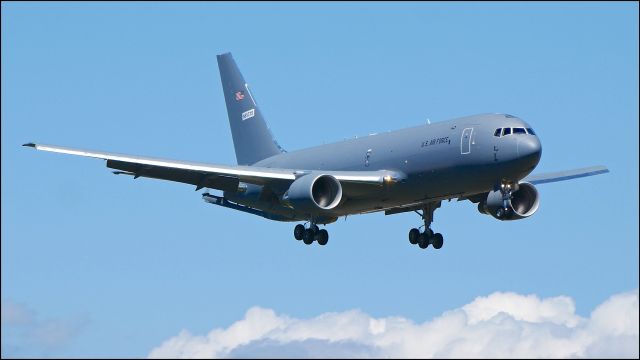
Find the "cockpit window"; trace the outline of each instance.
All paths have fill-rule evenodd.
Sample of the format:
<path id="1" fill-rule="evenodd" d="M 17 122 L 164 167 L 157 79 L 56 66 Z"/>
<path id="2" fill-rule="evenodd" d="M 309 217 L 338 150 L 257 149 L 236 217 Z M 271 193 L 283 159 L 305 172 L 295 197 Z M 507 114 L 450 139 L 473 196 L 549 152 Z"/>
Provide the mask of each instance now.
<path id="1" fill-rule="evenodd" d="M 535 134 L 532 129 L 528 128 L 527 129 L 523 128 L 500 128 L 495 130 L 494 135 L 495 136 L 497 137 L 504 136 L 512 134 L 525 134 L 530 133 L 528 134 L 536 135 Z"/>
<path id="2" fill-rule="evenodd" d="M 505 114 L 503 115 L 507 118 L 515 118 L 515 116 L 509 114 Z"/>

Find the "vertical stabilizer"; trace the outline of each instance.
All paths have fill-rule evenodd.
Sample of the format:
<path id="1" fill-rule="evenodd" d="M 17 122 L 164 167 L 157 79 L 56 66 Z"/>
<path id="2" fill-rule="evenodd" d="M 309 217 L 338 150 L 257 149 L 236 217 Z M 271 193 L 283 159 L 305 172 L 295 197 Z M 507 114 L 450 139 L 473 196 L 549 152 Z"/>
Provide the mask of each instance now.
<path id="1" fill-rule="evenodd" d="M 250 165 L 269 157 L 279 154 L 283 151 L 273 137 L 249 89 L 230 52 L 217 56 L 218 63 L 221 79 L 235 150 L 238 165 Z"/>

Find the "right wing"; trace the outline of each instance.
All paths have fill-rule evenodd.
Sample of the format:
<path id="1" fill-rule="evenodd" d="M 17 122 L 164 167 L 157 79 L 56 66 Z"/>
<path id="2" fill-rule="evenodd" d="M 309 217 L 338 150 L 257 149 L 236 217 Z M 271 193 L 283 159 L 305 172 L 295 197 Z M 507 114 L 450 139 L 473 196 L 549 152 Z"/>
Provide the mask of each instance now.
<path id="1" fill-rule="evenodd" d="M 39 144 L 29 143 L 23 145 L 39 150 L 88 157 L 99 158 L 107 161 L 107 167 L 118 170 L 113 173 L 118 174 L 124 174 L 139 177 L 146 177 L 186 183 L 196 186 L 196 191 L 205 187 L 223 190 L 236 190 L 240 181 L 260 185 L 267 185 L 277 188 L 286 188 L 296 179 L 312 172 L 313 170 L 272 168 L 249 166 L 232 166 L 171 160 L 149 157 L 136 156 Z M 362 185 L 375 185 L 382 186 L 384 182 L 397 179 L 399 175 L 394 172 L 383 170 L 377 171 L 319 171 L 325 174 L 332 175 L 342 184 L 352 188 L 362 188 Z"/>
<path id="2" fill-rule="evenodd" d="M 604 166 L 594 166 L 592 167 L 583 168 L 572 170 L 562 171 L 558 172 L 533 175 L 526 177 L 522 181 L 528 182 L 534 185 L 568 180 L 583 177 L 596 175 L 601 174 L 607 173 L 610 171 Z"/>

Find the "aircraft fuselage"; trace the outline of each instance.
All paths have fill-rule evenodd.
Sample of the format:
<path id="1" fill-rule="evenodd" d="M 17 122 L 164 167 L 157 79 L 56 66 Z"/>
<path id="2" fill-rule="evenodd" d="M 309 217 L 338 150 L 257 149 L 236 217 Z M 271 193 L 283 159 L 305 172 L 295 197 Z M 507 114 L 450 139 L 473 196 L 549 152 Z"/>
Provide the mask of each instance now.
<path id="1" fill-rule="evenodd" d="M 302 168 L 322 172 L 322 170 L 346 170 L 355 171 L 378 170 L 392 170 L 400 175 L 394 182 L 379 187 L 378 196 L 372 197 L 369 191 L 364 192 L 361 197 L 355 194 L 333 211 L 326 211 L 327 218 L 375 211 L 415 203 L 422 203 L 469 196 L 494 190 L 504 180 L 517 182 L 529 174 L 539 162 L 541 154 L 541 145 L 537 135 L 526 133 L 513 133 L 515 129 L 532 129 L 527 123 L 516 117 L 502 114 L 486 114 L 466 117 L 357 138 L 276 155 L 258 162 L 253 165 L 274 168 Z M 264 194 L 260 186 L 245 184 L 244 192 L 225 192 L 225 197 L 235 202 L 295 220 L 304 218 L 303 214 L 299 214 Z M 504 136 L 496 136 L 496 129 L 510 128 L 512 133 Z"/>

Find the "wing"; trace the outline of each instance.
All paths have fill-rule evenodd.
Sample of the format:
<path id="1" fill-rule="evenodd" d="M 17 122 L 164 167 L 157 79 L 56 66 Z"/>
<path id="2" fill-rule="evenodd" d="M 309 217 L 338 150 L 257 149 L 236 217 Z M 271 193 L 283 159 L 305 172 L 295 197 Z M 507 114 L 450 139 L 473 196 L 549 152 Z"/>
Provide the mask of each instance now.
<path id="1" fill-rule="evenodd" d="M 248 166 L 232 166 L 171 160 L 149 157 L 136 156 L 98 151 L 76 149 L 65 147 L 29 143 L 23 145 L 40 150 L 102 159 L 107 161 L 107 167 L 118 170 L 115 174 L 131 175 L 135 178 L 144 177 L 167 180 L 195 185 L 197 190 L 205 187 L 223 190 L 236 190 L 240 181 L 253 184 L 287 188 L 295 179 L 311 172 L 312 170 L 271 168 Z M 380 171 L 322 171 L 322 173 L 332 175 L 348 188 L 360 185 L 373 185 L 382 186 L 385 181 L 390 181 L 398 178 L 399 174 L 381 169 Z"/>
<path id="2" fill-rule="evenodd" d="M 578 178 L 608 173 L 610 171 L 604 166 L 595 166 L 591 167 L 583 168 L 572 170 L 562 171 L 558 172 L 533 175 L 527 177 L 522 180 L 533 184 L 543 184 L 545 183 L 563 181 Z"/>

